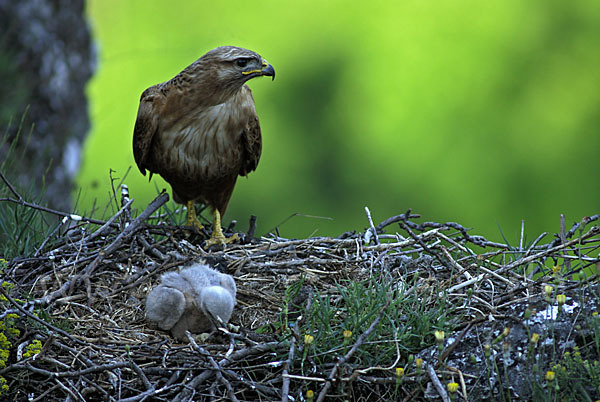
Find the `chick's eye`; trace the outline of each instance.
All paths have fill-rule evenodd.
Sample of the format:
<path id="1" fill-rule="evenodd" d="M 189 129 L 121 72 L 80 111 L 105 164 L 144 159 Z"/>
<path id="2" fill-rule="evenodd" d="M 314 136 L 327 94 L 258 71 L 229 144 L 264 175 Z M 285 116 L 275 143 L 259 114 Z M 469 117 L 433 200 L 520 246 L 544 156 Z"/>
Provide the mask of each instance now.
<path id="1" fill-rule="evenodd" d="M 240 67 L 245 67 L 248 63 L 248 59 L 242 58 L 243 59 L 238 59 L 236 60 L 236 64 Z"/>

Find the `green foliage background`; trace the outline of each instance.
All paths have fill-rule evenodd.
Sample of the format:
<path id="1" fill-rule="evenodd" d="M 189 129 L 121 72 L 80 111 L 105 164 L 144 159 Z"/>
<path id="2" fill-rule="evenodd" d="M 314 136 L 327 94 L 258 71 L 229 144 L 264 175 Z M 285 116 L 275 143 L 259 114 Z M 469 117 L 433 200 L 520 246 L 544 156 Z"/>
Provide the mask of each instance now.
<path id="1" fill-rule="evenodd" d="M 109 192 L 109 168 L 121 177 L 129 166 L 134 166 L 126 181 L 139 210 L 156 194 L 155 186 L 137 171 L 130 146 L 140 93 L 149 86 L 167 80 L 211 48 L 229 43 L 257 51 L 276 67 L 277 80 L 259 79 L 251 81 L 263 131 L 263 156 L 257 172 L 239 180 L 224 222 L 237 218 L 243 230 L 250 214 L 258 215 L 258 234 L 265 233 L 294 212 L 334 218 L 330 221 L 296 216 L 279 228 L 283 236 L 333 235 L 367 226 L 363 206 L 370 206 L 375 222 L 411 208 L 429 220 L 458 221 L 492 238 L 499 238 L 498 224 L 512 240 L 524 218 L 528 234 L 556 230 L 560 212 L 566 214 L 568 223 L 599 211 L 600 193 L 598 158 L 600 139 L 600 3 L 594 0 L 567 2 L 557 0 L 427 1 L 422 0 L 351 2 L 347 1 L 251 2 L 232 0 L 226 2 L 142 0 L 89 0 L 88 11 L 99 48 L 99 69 L 88 89 L 94 128 L 87 142 L 81 175 L 82 209 L 89 209 L 94 199 L 107 200 Z M 153 178 L 158 188 L 169 187 L 158 178 Z"/>

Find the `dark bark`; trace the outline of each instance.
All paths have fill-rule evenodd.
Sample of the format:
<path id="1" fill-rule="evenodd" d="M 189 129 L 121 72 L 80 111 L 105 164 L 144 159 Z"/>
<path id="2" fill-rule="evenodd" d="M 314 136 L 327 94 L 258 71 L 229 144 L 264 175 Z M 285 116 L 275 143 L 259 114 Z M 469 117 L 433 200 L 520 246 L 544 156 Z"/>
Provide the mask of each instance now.
<path id="1" fill-rule="evenodd" d="M 16 185 L 37 195 L 44 193 L 49 206 L 67 211 L 71 207 L 69 194 L 72 189 L 75 176 L 79 169 L 82 144 L 90 126 L 85 87 L 95 68 L 95 53 L 89 27 L 85 17 L 84 0 L 0 0 L 0 127 L 5 134 L 0 142 L 0 166 Z M 14 143 L 16 148 L 8 154 L 9 146 Z"/>

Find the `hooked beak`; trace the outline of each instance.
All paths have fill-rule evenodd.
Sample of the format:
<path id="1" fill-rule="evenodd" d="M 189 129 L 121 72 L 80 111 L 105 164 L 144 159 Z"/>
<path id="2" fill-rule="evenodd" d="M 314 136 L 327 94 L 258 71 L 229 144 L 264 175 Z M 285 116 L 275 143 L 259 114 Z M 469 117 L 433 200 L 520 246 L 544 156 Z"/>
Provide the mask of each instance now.
<path id="1" fill-rule="evenodd" d="M 250 78 L 258 76 L 271 76 L 273 81 L 275 77 L 275 71 L 273 67 L 267 62 L 263 60 L 261 69 L 252 70 L 248 71 L 243 71 L 242 74 L 245 75 L 250 75 L 252 76 L 248 78 Z"/>
<path id="2" fill-rule="evenodd" d="M 271 76 L 273 81 L 275 78 L 275 71 L 273 67 L 265 61 L 263 61 L 263 68 L 261 74 L 265 76 Z"/>

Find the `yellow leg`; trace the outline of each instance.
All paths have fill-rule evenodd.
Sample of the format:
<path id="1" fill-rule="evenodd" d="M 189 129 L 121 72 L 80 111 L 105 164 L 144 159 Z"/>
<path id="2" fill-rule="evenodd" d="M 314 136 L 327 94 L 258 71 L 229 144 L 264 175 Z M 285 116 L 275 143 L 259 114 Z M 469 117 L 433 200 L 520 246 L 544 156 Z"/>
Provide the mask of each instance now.
<path id="1" fill-rule="evenodd" d="M 213 212 L 214 223 L 213 228 L 213 232 L 210 238 L 206 242 L 206 246 L 209 247 L 213 245 L 220 245 L 222 246 L 226 244 L 232 243 L 237 240 L 239 240 L 239 235 L 235 234 L 228 238 L 225 237 L 222 231 L 221 224 L 221 217 L 219 211 L 215 208 Z"/>
<path id="2" fill-rule="evenodd" d="M 203 226 L 198 219 L 196 215 L 194 203 L 193 201 L 188 201 L 187 204 L 188 217 L 187 218 L 187 226 L 193 226 L 199 231 L 203 230 Z"/>

